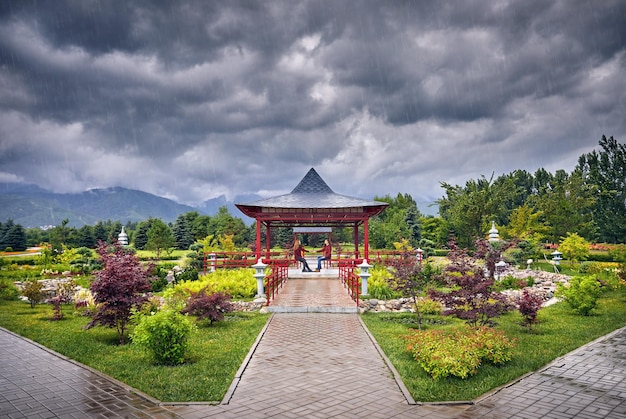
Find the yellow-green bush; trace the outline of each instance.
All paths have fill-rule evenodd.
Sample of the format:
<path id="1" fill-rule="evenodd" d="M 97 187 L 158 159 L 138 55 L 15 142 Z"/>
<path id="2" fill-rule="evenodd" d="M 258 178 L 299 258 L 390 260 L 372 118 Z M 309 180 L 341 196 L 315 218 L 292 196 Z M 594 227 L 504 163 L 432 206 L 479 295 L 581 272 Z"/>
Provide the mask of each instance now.
<path id="1" fill-rule="evenodd" d="M 391 299 L 398 298 L 402 295 L 390 287 L 389 282 L 393 277 L 392 273 L 384 266 L 380 265 L 376 265 L 369 271 L 371 275 L 368 281 L 368 292 L 370 297 L 382 300 L 386 300 Z"/>
<path id="2" fill-rule="evenodd" d="M 508 339 L 502 331 L 486 327 L 472 328 L 466 326 L 447 330 L 436 329 L 423 331 L 419 330 L 412 330 L 406 337 L 408 348 L 418 363 L 435 379 L 450 376 L 456 376 L 463 379 L 476 373 L 480 365 L 485 362 L 497 365 L 510 361 L 512 357 L 512 351 L 516 344 L 515 340 Z"/>
<path id="3" fill-rule="evenodd" d="M 170 306 L 178 307 L 182 308 L 184 301 L 193 293 L 197 293 L 206 288 L 208 294 L 220 292 L 230 295 L 234 299 L 238 299 L 253 298 L 257 290 L 256 280 L 253 275 L 255 270 L 248 268 L 246 269 L 222 269 L 205 275 L 201 275 L 197 281 L 184 281 L 177 284 L 173 287 L 165 290 L 163 296 Z"/>

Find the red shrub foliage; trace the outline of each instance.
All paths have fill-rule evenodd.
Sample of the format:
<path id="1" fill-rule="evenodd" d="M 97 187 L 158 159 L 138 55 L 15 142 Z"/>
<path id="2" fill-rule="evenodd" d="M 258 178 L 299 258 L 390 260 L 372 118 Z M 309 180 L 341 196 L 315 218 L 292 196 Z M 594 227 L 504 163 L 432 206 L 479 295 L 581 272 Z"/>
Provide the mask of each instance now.
<path id="1" fill-rule="evenodd" d="M 149 278 L 149 268 L 144 268 L 134 254 L 128 251 L 119 244 L 109 245 L 101 241 L 98 245 L 97 251 L 104 268 L 96 273 L 96 280 L 91 284 L 90 289 L 98 306 L 97 312 L 86 328 L 90 328 L 94 326 L 99 325 L 116 328 L 120 340 L 120 344 L 124 344 L 126 328 L 133 308 L 139 309 L 148 296 L 144 294 L 151 289 Z"/>
<path id="2" fill-rule="evenodd" d="M 539 295 L 529 292 L 526 288 L 523 292 L 521 300 L 519 302 L 519 311 L 523 317 L 522 325 L 526 326 L 530 329 L 533 324 L 537 322 L 537 315 L 540 308 L 543 302 L 542 298 Z"/>
<path id="3" fill-rule="evenodd" d="M 196 293 L 192 293 L 185 308 L 180 312 L 183 314 L 188 314 L 199 317 L 197 319 L 208 319 L 211 323 L 223 320 L 224 318 L 224 313 L 233 311 L 233 306 L 230 302 L 230 296 L 226 294 L 219 292 L 211 294 L 207 294 L 207 288 L 204 288 Z"/>

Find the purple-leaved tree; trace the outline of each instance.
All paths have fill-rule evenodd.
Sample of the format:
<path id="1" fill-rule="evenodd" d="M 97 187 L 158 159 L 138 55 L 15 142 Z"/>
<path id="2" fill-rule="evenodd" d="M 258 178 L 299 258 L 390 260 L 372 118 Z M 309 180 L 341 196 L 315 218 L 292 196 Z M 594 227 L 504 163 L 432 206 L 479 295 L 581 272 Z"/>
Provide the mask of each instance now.
<path id="1" fill-rule="evenodd" d="M 466 250 L 461 248 L 453 241 L 449 243 L 450 251 L 448 255 L 450 263 L 445 266 L 443 274 L 445 282 L 451 287 L 451 291 L 444 291 L 430 290 L 430 297 L 441 301 L 447 309 L 446 314 L 453 315 L 465 320 L 467 324 L 473 327 L 480 326 L 491 326 L 495 324 L 493 319 L 505 313 L 513 308 L 504 295 L 498 292 L 493 291 L 494 280 L 492 271 L 479 263 L 486 254 L 487 247 L 478 240 L 477 245 L 477 251 L 473 256 L 469 256 Z"/>
<path id="2" fill-rule="evenodd" d="M 124 344 L 126 330 L 133 308 L 139 308 L 147 299 L 146 293 L 151 289 L 149 278 L 149 267 L 142 266 L 134 254 L 118 244 L 110 245 L 100 241 L 96 250 L 104 267 L 96 273 L 96 280 L 91 284 L 90 289 L 98 306 L 96 313 L 86 328 L 90 328 L 99 325 L 116 328 L 120 344 Z"/>

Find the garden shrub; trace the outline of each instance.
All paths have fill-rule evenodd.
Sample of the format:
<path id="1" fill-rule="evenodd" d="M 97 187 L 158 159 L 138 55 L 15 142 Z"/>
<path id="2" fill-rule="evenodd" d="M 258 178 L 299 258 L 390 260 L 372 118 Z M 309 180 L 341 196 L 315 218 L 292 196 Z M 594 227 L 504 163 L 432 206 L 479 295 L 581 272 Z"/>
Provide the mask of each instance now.
<path id="1" fill-rule="evenodd" d="M 426 372 L 436 379 L 449 376 L 455 376 L 463 379 L 476 373 L 481 363 L 486 362 L 497 365 L 510 361 L 512 357 L 512 351 L 515 346 L 515 341 L 507 338 L 502 331 L 486 327 L 472 328 L 466 326 L 461 328 L 429 330 L 414 330 L 404 338 L 408 341 L 408 348 L 415 359 Z"/>
<path id="2" fill-rule="evenodd" d="M 494 290 L 499 291 L 507 290 L 512 289 L 522 289 L 534 285 L 534 279 L 532 276 L 522 279 L 516 278 L 511 275 L 507 275 L 500 280 L 495 282 L 494 286 Z"/>
<path id="3" fill-rule="evenodd" d="M 7 278 L 0 278 L 0 300 L 16 300 L 19 295 L 19 291 L 13 282 L 13 281 Z"/>
<path id="4" fill-rule="evenodd" d="M 198 292 L 192 293 L 185 307 L 180 313 L 196 316 L 199 320 L 206 319 L 211 323 L 223 320 L 224 318 L 224 314 L 233 311 L 233 307 L 230 301 L 230 296 L 221 292 L 209 294 L 208 295 L 206 287 Z"/>
<path id="5" fill-rule="evenodd" d="M 100 241 L 97 250 L 103 265 L 103 269 L 97 272 L 95 281 L 89 286 L 97 303 L 97 310 L 91 320 L 84 328 L 88 329 L 100 325 L 116 329 L 120 344 L 124 344 L 126 328 L 131 316 L 133 309 L 140 307 L 147 298 L 145 294 L 150 288 L 149 277 L 150 266 L 146 269 L 131 252 L 117 243 L 109 247 L 106 243 Z"/>
<path id="6" fill-rule="evenodd" d="M 56 296 L 51 298 L 47 301 L 53 306 L 53 315 L 52 319 L 55 320 L 60 320 L 63 318 L 63 314 L 61 309 L 62 303 L 66 302 L 66 300 L 63 296 L 59 295 Z"/>
<path id="7" fill-rule="evenodd" d="M 523 318 L 522 325 L 531 329 L 533 324 L 537 323 L 537 318 L 538 312 L 542 305 L 543 299 L 537 293 L 533 293 L 526 289 L 525 289 L 520 300 L 518 305 L 518 309 Z"/>
<path id="8" fill-rule="evenodd" d="M 257 290 L 256 280 L 253 275 L 255 271 L 249 268 L 243 268 L 241 269 L 221 269 L 209 274 L 200 276 L 197 281 L 182 281 L 177 284 L 171 289 L 164 290 L 164 297 L 169 298 L 176 296 L 186 298 L 190 296 L 192 292 L 198 292 L 204 288 L 209 292 L 221 292 L 230 295 L 234 298 L 253 298 Z"/>
<path id="9" fill-rule="evenodd" d="M 197 281 L 199 278 L 199 274 L 197 269 L 193 267 L 186 267 L 186 268 L 179 272 L 175 277 L 175 283 L 177 283 L 183 281 Z"/>
<path id="10" fill-rule="evenodd" d="M 132 342 L 150 352 L 155 361 L 159 365 L 179 365 L 185 362 L 185 354 L 188 348 L 190 335 L 195 329 L 191 320 L 176 311 L 165 309 L 150 315 L 143 315 L 139 314 L 136 327 L 131 335 Z"/>
<path id="11" fill-rule="evenodd" d="M 81 288 L 74 294 L 73 299 L 74 303 L 77 314 L 88 317 L 94 316 L 97 311 L 97 304 L 90 290 L 85 288 Z"/>
<path id="12" fill-rule="evenodd" d="M 377 265 L 369 271 L 371 275 L 368 281 L 368 292 L 370 297 L 381 300 L 386 300 L 398 298 L 402 295 L 399 292 L 395 291 L 389 287 L 389 281 L 392 275 L 386 267 L 381 265 Z"/>
<path id="13" fill-rule="evenodd" d="M 476 250 L 473 255 L 469 256 L 467 250 L 459 248 L 455 242 L 451 241 L 449 245 L 450 249 L 449 257 L 450 263 L 443 268 L 443 275 L 450 290 L 429 290 L 429 296 L 443 303 L 447 310 L 444 314 L 457 316 L 471 326 L 491 326 L 496 324 L 495 319 L 513 308 L 506 296 L 494 290 L 494 278 L 487 273 L 495 271 L 495 251 L 486 240 L 475 240 Z M 481 258 L 485 260 L 484 264 L 478 263 Z"/>
<path id="14" fill-rule="evenodd" d="M 70 278 L 65 280 L 66 281 L 59 282 L 57 290 L 57 295 L 60 296 L 63 301 L 61 302 L 67 303 L 71 302 L 76 290 L 77 286 L 74 280 Z"/>
<path id="15" fill-rule="evenodd" d="M 438 301 L 432 299 L 428 297 L 418 297 L 416 307 L 416 311 L 418 311 L 422 314 L 427 315 L 439 315 L 443 313 L 444 306 Z"/>
<path id="16" fill-rule="evenodd" d="M 34 279 L 31 279 L 24 282 L 23 285 L 22 293 L 28 300 L 32 309 L 37 304 L 41 302 L 43 298 L 43 283 L 40 282 Z"/>
<path id="17" fill-rule="evenodd" d="M 557 284 L 556 296 L 564 299 L 573 310 L 582 315 L 588 316 L 592 310 L 596 307 L 598 299 L 602 292 L 599 282 L 594 277 L 586 276 L 574 277 L 569 281 L 569 285 Z"/>

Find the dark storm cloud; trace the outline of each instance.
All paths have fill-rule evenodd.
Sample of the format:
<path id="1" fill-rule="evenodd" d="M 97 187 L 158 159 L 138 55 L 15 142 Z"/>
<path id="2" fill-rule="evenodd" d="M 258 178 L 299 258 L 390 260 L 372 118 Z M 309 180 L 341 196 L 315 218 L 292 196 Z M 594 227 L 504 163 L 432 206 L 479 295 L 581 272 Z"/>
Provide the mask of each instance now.
<path id="1" fill-rule="evenodd" d="M 221 194 L 288 192 L 313 165 L 337 192 L 370 195 L 401 192 L 432 200 L 440 196 L 439 181 L 455 182 L 518 169 L 572 169 L 578 155 L 594 148 L 603 133 L 624 141 L 626 105 L 626 4 L 621 1 L 365 1 L 75 1 L 3 1 L 0 11 L 0 180 L 31 182 L 63 191 L 117 185 L 137 188 L 191 203 Z"/>

